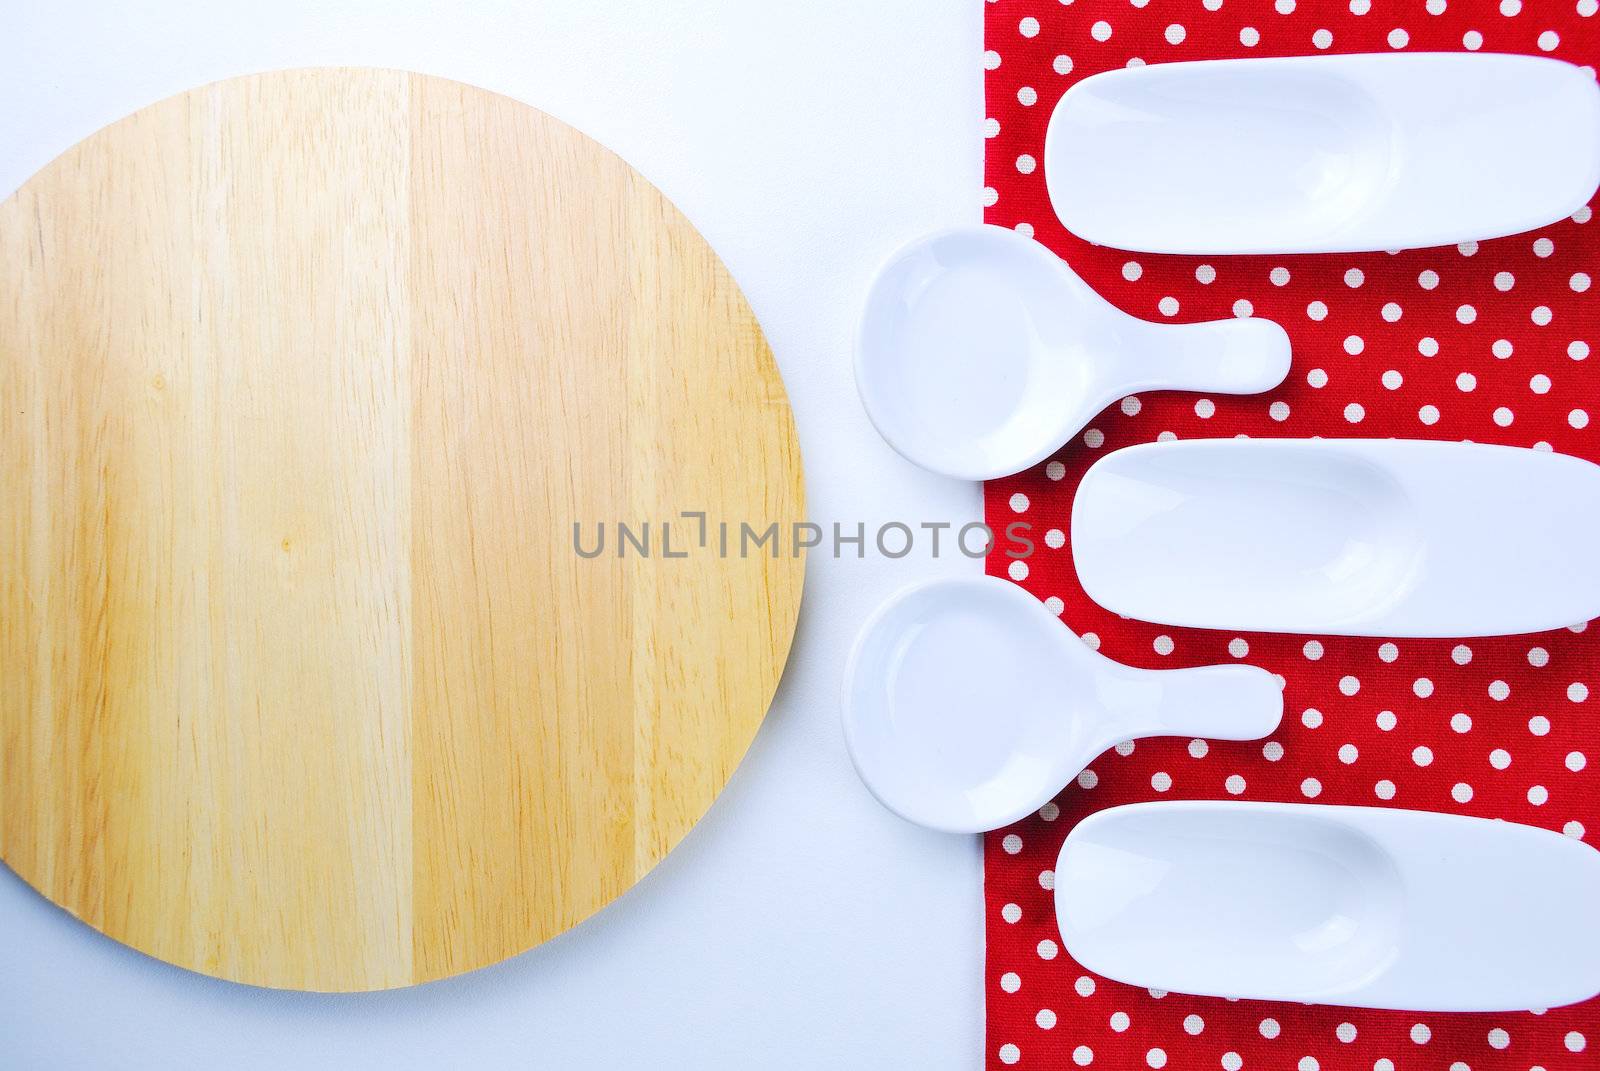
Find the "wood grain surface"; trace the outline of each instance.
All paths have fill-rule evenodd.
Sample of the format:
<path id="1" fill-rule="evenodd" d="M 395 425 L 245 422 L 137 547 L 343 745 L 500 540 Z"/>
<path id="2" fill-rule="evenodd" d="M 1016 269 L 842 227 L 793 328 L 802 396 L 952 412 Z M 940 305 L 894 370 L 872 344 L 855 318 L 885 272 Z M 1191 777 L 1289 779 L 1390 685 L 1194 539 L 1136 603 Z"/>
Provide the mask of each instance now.
<path id="1" fill-rule="evenodd" d="M 494 963 L 568 929 L 625 891 L 685 835 L 730 777 L 765 713 L 787 655 L 801 593 L 802 559 L 698 547 L 694 520 L 673 524 L 674 560 L 661 557 L 660 524 L 688 511 L 758 527 L 804 519 L 799 451 L 784 390 L 755 318 L 715 254 L 663 196 L 606 149 L 529 106 L 457 83 L 394 71 L 318 70 L 247 76 L 168 99 L 104 129 L 51 163 L 0 208 L 0 858 L 52 901 L 115 939 L 180 966 L 251 985 L 360 991 L 416 983 Z M 615 522 L 652 523 L 652 556 L 617 554 Z M 574 552 L 574 522 L 590 547 L 603 520 L 608 544 L 593 560 Z"/>

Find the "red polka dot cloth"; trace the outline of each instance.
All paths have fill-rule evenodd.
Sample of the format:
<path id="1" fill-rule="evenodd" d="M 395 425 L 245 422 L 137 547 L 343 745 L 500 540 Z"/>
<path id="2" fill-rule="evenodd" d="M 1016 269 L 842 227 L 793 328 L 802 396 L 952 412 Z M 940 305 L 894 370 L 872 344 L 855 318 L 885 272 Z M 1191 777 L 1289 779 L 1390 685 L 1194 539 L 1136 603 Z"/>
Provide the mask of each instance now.
<path id="1" fill-rule="evenodd" d="M 1064 836 L 1083 815 L 1108 806 L 1155 799 L 1218 798 L 1417 808 L 1511 820 L 1592 839 L 1600 833 L 1600 624 L 1519 637 L 1432 640 L 1235 634 L 1124 621 L 1088 600 L 1073 574 L 1068 529 L 1073 491 L 1087 467 L 1108 451 L 1146 440 L 1235 436 L 1335 436 L 1464 439 L 1560 451 L 1600 461 L 1600 351 L 1600 311 L 1591 282 L 1600 270 L 1600 226 L 1589 209 L 1531 234 L 1395 254 L 1222 257 L 1159 256 L 1094 247 L 1065 232 L 1049 208 L 1041 160 L 1046 124 L 1058 97 L 1079 78 L 1125 65 L 1211 58 L 1405 50 L 1525 52 L 1593 65 L 1600 47 L 1596 0 L 995 0 L 986 4 L 986 219 L 1043 241 L 1109 300 L 1143 318 L 1176 322 L 1256 314 L 1284 324 L 1295 347 L 1289 380 L 1268 395 L 1239 397 L 1168 393 L 1121 399 L 1045 465 L 986 485 L 989 523 L 1031 522 L 1039 549 L 1024 563 L 995 553 L 988 566 L 1034 593 L 1089 645 L 1132 665 L 1167 668 L 1246 659 L 1286 677 L 1284 725 L 1269 741 L 1142 740 L 1106 753 L 1039 814 L 986 837 L 986 1060 L 989 1067 L 1297 1071 L 1561 1071 L 1600 1068 L 1600 1003 L 1493 1015 L 1393 1012 L 1195 997 L 1130 987 L 1088 974 L 1060 948 L 1052 901 L 1053 866 Z M 1494 941 L 1496 920 L 1486 918 L 1474 939 Z"/>

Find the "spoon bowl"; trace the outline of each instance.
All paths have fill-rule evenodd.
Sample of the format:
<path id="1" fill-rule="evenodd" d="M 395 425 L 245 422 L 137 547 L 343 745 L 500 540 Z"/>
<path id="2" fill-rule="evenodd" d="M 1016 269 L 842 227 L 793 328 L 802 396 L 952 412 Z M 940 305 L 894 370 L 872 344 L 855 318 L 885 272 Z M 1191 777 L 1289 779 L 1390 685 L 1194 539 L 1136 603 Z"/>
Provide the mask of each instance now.
<path id="1" fill-rule="evenodd" d="M 951 832 L 977 832 L 1009 825 L 1049 801 L 1097 755 L 1119 741 L 1153 735 L 1207 736 L 1224 739 L 1252 739 L 1270 734 L 1280 722 L 1283 696 L 1274 675 L 1242 664 L 1151 672 L 1121 665 L 1090 650 L 1023 589 L 995 577 L 935 580 L 909 589 L 887 602 L 864 627 L 845 673 L 844 726 L 847 745 L 862 780 L 884 805 L 912 822 Z"/>
<path id="2" fill-rule="evenodd" d="M 1108 405 L 1134 391 L 1170 388 L 1253 394 L 1276 386 L 1288 372 L 1290 344 L 1281 326 L 1266 320 L 1240 319 L 1201 324 L 1164 325 L 1139 320 L 1109 305 L 1047 248 L 1008 229 L 980 225 L 935 233 L 900 249 L 880 271 L 871 288 L 861 322 L 856 364 L 858 386 L 868 415 L 885 439 L 908 460 L 933 471 L 965 479 L 989 479 L 1023 470 L 1049 457 Z"/>

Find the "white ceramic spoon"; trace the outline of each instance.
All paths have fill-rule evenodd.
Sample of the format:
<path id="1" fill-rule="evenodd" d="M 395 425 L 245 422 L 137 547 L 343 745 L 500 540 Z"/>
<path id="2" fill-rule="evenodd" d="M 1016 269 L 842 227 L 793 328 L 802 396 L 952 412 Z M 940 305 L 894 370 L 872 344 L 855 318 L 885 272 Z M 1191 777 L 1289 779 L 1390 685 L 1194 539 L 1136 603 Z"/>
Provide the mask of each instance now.
<path id="1" fill-rule="evenodd" d="M 1270 734 L 1280 723 L 1283 695 L 1275 675 L 1243 664 L 1150 672 L 1125 666 L 1091 651 L 1026 591 L 1000 578 L 981 577 L 936 580 L 907 590 L 886 603 L 865 626 L 846 668 L 843 717 L 847 746 L 864 783 L 885 806 L 915 823 L 950 832 L 976 832 L 1002 827 L 1043 806 L 1104 749 L 1124 740 L 1160 734 L 1249 740 Z"/>
<path id="2" fill-rule="evenodd" d="M 1439 813 L 1376 808 L 1220 801 L 1171 802 L 1114 807 L 1084 818 L 1066 838 L 1054 872 L 1057 919 L 1065 949 L 1086 969 L 1123 983 L 1194 994 L 1423 1011 L 1496 1011 L 1555 1007 L 1600 994 L 1600 853 L 1580 841 L 1536 827 Z"/>
<path id="3" fill-rule="evenodd" d="M 1001 227 L 977 226 L 937 233 L 904 247 L 882 268 L 871 287 L 861 323 L 856 362 L 857 382 L 867 413 L 885 439 L 907 459 L 931 471 L 979 481 L 1021 471 L 1054 453 L 1105 407 L 1134 391 L 1176 389 L 1245 394 L 1269 390 L 1282 381 L 1290 364 L 1287 333 L 1271 320 L 1245 319 L 1174 325 L 1137 320 L 1107 303 L 1044 246 Z"/>
<path id="4" fill-rule="evenodd" d="M 1076 573 L 1090 598 L 1120 615 L 1166 624 L 1230 630 L 1408 637 L 1446 637 L 1526 633 L 1574 625 L 1600 615 L 1600 557 L 1594 552 L 1600 525 L 1600 465 L 1550 452 L 1480 444 L 1397 440 L 1211 439 L 1146 444 L 1112 452 L 1089 468 L 1075 496 L 1070 539 Z"/>
<path id="5" fill-rule="evenodd" d="M 1585 206 L 1600 182 L 1600 92 L 1593 73 L 1557 60 L 1519 55 L 1412 53 L 1227 60 L 1155 64 L 1092 75 L 1066 91 L 1052 114 L 1043 153 L 1052 208 L 1068 230 L 1096 244 L 1150 252 L 1233 254 L 1385 250 L 1454 243 L 1518 233 L 1559 220 Z"/>

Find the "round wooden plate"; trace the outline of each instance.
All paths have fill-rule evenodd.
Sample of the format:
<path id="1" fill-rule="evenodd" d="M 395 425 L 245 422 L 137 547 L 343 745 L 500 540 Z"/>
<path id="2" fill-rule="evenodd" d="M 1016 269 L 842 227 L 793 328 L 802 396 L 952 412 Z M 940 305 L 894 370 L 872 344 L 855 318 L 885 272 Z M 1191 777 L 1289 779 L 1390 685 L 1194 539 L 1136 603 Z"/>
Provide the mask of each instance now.
<path id="1" fill-rule="evenodd" d="M 54 902 L 117 940 L 192 970 L 257 985 L 332 991 L 400 987 L 497 962 L 571 927 L 625 891 L 683 837 L 723 786 L 763 718 L 786 658 L 800 598 L 803 561 L 789 551 L 788 526 L 803 517 L 801 463 L 786 394 L 754 316 L 718 258 L 664 197 L 606 149 L 529 106 L 451 81 L 391 71 L 313 70 L 244 77 L 171 98 L 106 128 L 55 160 L 0 208 L 0 858 Z M 719 553 L 717 522 L 783 529 L 782 552 Z M 618 553 L 617 522 L 650 529 L 650 554 Z"/>

